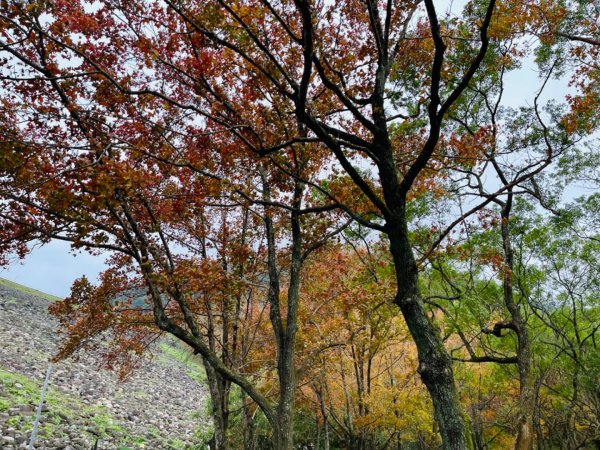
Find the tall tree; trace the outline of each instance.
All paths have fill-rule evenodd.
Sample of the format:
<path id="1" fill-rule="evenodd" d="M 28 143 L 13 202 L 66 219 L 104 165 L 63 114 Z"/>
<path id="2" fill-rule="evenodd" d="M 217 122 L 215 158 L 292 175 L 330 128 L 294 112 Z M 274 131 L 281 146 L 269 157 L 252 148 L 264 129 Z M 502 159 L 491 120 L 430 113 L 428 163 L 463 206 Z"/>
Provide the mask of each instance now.
<path id="1" fill-rule="evenodd" d="M 291 411 L 282 406 L 277 419 L 264 397 L 220 362 L 193 333 L 193 321 L 182 311 L 188 331 L 166 317 L 153 268 L 155 244 L 162 239 L 148 210 L 142 222 L 133 219 L 154 200 L 152 188 L 140 199 L 141 187 L 151 188 L 144 176 L 179 169 L 233 186 L 237 196 L 263 206 L 267 240 L 275 236 L 269 225 L 272 205 L 289 211 L 290 254 L 287 317 L 278 315 L 278 282 L 274 254 L 268 254 L 272 321 L 279 350 L 282 398 L 291 399 L 294 382 L 290 364 L 296 331 L 294 322 L 303 239 L 300 232 L 303 214 L 341 210 L 354 220 L 387 236 L 398 288 L 394 296 L 419 352 L 419 373 L 431 396 L 445 449 L 469 448 L 470 439 L 453 376 L 452 362 L 436 326 L 427 313 L 419 287 L 420 262 L 415 256 L 408 207 L 411 199 L 436 185 L 432 180 L 461 168 L 468 159 L 484 164 L 490 153 L 480 153 L 477 140 L 461 153 L 444 154 L 442 140 L 462 126 L 460 112 L 477 113 L 471 101 L 483 83 L 498 83 L 498 71 L 513 69 L 527 52 L 524 46 L 511 46 L 525 33 L 559 36 L 545 26 L 565 16 L 555 12 L 577 6 L 560 2 L 469 1 L 462 19 L 441 16 L 433 0 L 420 2 L 359 0 L 333 2 L 248 0 L 172 1 L 145 4 L 123 0 L 94 2 L 7 2 L 0 15 L 3 91 L 2 128 L 2 158 L 9 170 L 3 178 L 2 198 L 14 203 L 2 205 L 3 250 L 26 251 L 22 243 L 37 237 L 70 239 L 78 246 L 124 253 L 137 261 L 154 298 L 154 318 L 160 327 L 193 344 L 221 374 L 244 387 L 274 424 L 282 429 L 280 448 L 288 448 Z M 555 157 L 551 144 L 541 152 L 523 148 L 529 159 L 513 179 L 484 195 L 439 232 L 428 250 L 433 251 L 456 225 L 514 187 L 544 170 Z M 241 172 L 220 169 L 243 163 L 272 175 L 259 188 L 263 197 L 248 192 Z M 320 193 L 320 202 L 302 209 L 302 194 L 308 186 Z M 86 208 L 93 194 L 101 216 L 114 218 L 118 226 L 109 226 Z M 581 74 L 582 91 L 593 92 L 593 70 Z M 572 109 L 580 113 L 596 100 L 584 93 Z M 122 159 L 120 149 L 132 145 L 143 158 Z M 500 55 L 514 64 L 502 68 L 488 62 Z M 459 185 L 460 192 L 479 193 L 470 183 Z M 187 190 L 189 183 L 178 181 L 169 189 Z M 269 195 L 267 184 L 287 189 Z M 149 226 L 153 238 L 148 240 L 139 225 Z M 572 130 L 579 128 L 575 113 L 571 116 Z"/>

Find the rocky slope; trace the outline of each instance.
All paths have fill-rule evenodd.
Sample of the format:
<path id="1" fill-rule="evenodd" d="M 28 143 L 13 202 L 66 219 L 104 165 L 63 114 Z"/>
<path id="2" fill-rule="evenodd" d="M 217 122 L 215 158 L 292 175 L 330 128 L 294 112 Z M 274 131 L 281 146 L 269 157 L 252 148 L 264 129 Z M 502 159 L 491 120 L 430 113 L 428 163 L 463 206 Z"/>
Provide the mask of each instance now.
<path id="1" fill-rule="evenodd" d="M 64 361 L 52 366 L 49 390 L 35 449 L 88 450 L 98 438 L 98 449 L 178 449 L 201 448 L 194 446 L 208 426 L 205 417 L 206 388 L 201 384 L 202 368 L 183 351 L 164 342 L 154 358 L 150 359 L 126 382 L 120 384 L 112 373 L 99 369 L 92 355 L 84 355 L 77 361 Z M 57 338 L 54 332 L 57 322 L 47 314 L 48 300 L 33 293 L 0 283 L 0 450 L 13 450 L 27 448 L 41 388 L 48 364 L 48 358 L 57 350 Z"/>

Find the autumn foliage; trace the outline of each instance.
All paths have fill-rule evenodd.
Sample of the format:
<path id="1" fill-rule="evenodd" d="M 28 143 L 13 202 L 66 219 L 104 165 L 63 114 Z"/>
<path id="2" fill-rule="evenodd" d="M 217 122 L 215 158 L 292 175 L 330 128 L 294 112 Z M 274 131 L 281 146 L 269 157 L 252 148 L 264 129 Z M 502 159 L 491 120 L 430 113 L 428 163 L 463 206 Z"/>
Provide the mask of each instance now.
<path id="1" fill-rule="evenodd" d="M 581 386 L 583 372 L 597 368 L 588 342 L 596 343 L 594 284 L 574 295 L 554 258 L 568 259 L 566 250 L 552 252 L 536 234 L 549 229 L 576 240 L 577 261 L 589 260 L 597 241 L 589 216 L 597 209 L 594 195 L 570 203 L 559 195 L 571 183 L 583 180 L 598 186 L 596 139 L 599 124 L 599 4 L 582 0 L 475 0 L 464 2 L 346 0 L 337 2 L 296 0 L 32 1 L 8 0 L 0 4 L 0 263 L 7 264 L 11 255 L 26 256 L 32 242 L 68 241 L 74 250 L 107 257 L 108 268 L 97 281 L 75 281 L 70 297 L 50 307 L 59 319 L 64 340 L 57 359 L 98 346 L 104 365 L 128 374 L 165 334 L 175 338 L 205 364 L 212 406 L 214 449 L 233 447 L 291 449 L 295 446 L 353 448 L 442 448 L 449 450 L 514 446 L 520 450 L 563 439 L 574 449 L 598 441 L 597 392 Z M 537 353 L 549 340 L 562 367 L 539 359 Z M 513 81 L 535 66 L 539 75 L 524 82 Z M 565 422 L 555 419 L 559 408 L 567 409 Z M 559 79 L 565 92 L 551 92 Z M 563 435 L 555 437 L 552 419 Z"/>

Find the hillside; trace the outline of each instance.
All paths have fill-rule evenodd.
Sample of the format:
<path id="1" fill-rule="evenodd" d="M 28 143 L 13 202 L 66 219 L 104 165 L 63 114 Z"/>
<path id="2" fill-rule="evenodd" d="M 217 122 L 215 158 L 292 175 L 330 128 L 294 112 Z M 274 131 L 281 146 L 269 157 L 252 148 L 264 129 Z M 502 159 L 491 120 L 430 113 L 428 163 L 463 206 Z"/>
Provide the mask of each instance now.
<path id="1" fill-rule="evenodd" d="M 54 301 L 59 300 L 59 297 L 31 288 L 22 285 L 6 279 L 0 277 L 0 286 L 5 288 L 9 291 L 18 291 L 18 292 L 45 299 L 49 301 Z"/>
<path id="2" fill-rule="evenodd" d="M 98 368 L 92 355 L 82 355 L 77 361 L 69 360 L 53 365 L 41 429 L 36 444 L 36 449 L 50 449 L 81 450 L 89 448 L 98 437 L 100 449 L 134 448 L 163 449 L 178 449 L 193 448 L 194 435 L 206 427 L 205 410 L 206 388 L 196 382 L 202 378 L 202 371 L 197 362 L 186 360 L 185 352 L 163 342 L 154 359 L 149 359 L 126 383 L 118 383 L 113 373 Z M 54 332 L 57 322 L 47 312 L 48 301 L 55 297 L 0 279 L 0 392 L 0 449 L 7 450 L 26 448 L 49 357 L 57 350 L 57 338 Z"/>

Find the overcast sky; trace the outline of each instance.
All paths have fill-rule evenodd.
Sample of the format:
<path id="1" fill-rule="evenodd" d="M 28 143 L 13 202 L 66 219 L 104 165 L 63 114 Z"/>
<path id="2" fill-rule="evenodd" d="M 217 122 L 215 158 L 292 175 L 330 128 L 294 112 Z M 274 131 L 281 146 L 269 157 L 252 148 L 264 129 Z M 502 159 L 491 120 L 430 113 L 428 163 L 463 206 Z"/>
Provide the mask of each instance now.
<path id="1" fill-rule="evenodd" d="M 104 267 L 104 258 L 82 253 L 75 255 L 69 253 L 69 244 L 61 241 L 50 243 L 42 247 L 35 248 L 22 262 L 17 259 L 6 268 L 0 268 L 0 277 L 61 297 L 68 295 L 70 287 L 74 280 L 84 275 L 92 281 L 97 281 L 97 276 Z M 506 89 L 503 105 L 516 107 L 520 105 L 533 104 L 533 99 L 540 86 L 540 81 L 535 64 L 531 60 L 520 69 L 506 76 Z M 551 80 L 546 89 L 545 99 L 551 97 L 562 99 L 568 90 L 566 80 Z M 454 1 L 454 8 L 463 1 Z"/>
<path id="2" fill-rule="evenodd" d="M 90 255 L 86 253 L 79 253 L 75 255 L 69 253 L 70 245 L 63 241 L 54 241 L 44 246 L 36 248 L 21 262 L 17 259 L 8 267 L 0 270 L 0 277 L 25 285 L 56 296 L 63 297 L 67 295 L 74 280 L 84 275 L 94 282 L 104 266 L 104 258 Z"/>

